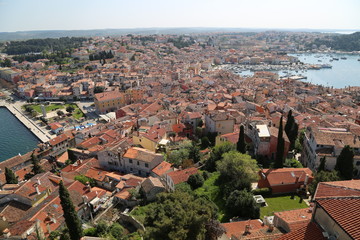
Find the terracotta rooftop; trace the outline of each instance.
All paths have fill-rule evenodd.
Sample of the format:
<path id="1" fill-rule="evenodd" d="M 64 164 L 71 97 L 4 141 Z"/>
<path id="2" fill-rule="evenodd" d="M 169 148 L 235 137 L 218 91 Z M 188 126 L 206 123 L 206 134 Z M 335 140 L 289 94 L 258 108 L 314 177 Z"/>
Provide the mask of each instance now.
<path id="1" fill-rule="evenodd" d="M 322 182 L 318 184 L 317 189 L 315 193 L 314 199 L 328 198 L 331 197 L 339 197 L 360 196 L 360 180 L 350 180 L 348 181 L 344 181 L 326 182 Z"/>
<path id="2" fill-rule="evenodd" d="M 308 168 L 280 168 L 278 169 L 263 169 L 264 174 L 267 176 L 267 179 L 270 185 L 293 184 L 296 182 L 296 177 L 299 177 L 298 181 L 303 183 L 307 174 L 311 179 L 312 177 L 312 171 Z"/>
<path id="3" fill-rule="evenodd" d="M 336 198 L 324 199 L 316 200 L 316 202 L 347 234 L 353 239 L 360 239 L 360 225 L 359 227 L 360 219 L 360 197 L 352 197 L 348 198 Z"/>
<path id="4" fill-rule="evenodd" d="M 196 174 L 198 171 L 198 169 L 193 167 L 187 169 L 175 171 L 166 174 L 170 177 L 171 177 L 175 185 L 183 182 L 187 181 L 190 175 Z"/>
<path id="5" fill-rule="evenodd" d="M 172 169 L 171 166 L 171 164 L 165 161 L 164 161 L 152 169 L 152 172 L 156 174 L 157 176 L 161 176 Z"/>
<path id="6" fill-rule="evenodd" d="M 303 209 L 299 209 L 286 211 L 279 212 L 275 212 L 274 215 L 275 216 L 281 219 L 285 222 L 286 222 L 289 227 L 290 231 L 293 231 L 299 228 L 304 227 L 309 223 L 312 217 L 312 211 L 311 211 L 307 208 Z"/>
<path id="7" fill-rule="evenodd" d="M 123 157 L 125 158 L 134 159 L 141 161 L 151 163 L 154 159 L 159 158 L 163 159 L 163 157 L 161 154 L 155 153 L 146 149 L 135 147 L 131 147 L 133 148 L 128 149 L 124 155 Z"/>
<path id="8" fill-rule="evenodd" d="M 296 230 L 286 234 L 276 239 L 279 240 L 326 240 L 328 239 L 324 237 L 322 233 L 322 229 L 315 223 L 313 222 L 311 222 L 304 227 L 302 227 Z"/>
<path id="9" fill-rule="evenodd" d="M 255 219 L 253 220 L 240 221 L 236 222 L 224 223 L 220 224 L 226 229 L 226 234 L 228 238 L 235 239 L 270 239 L 268 240 L 275 239 L 281 236 L 282 232 L 275 228 L 272 232 L 268 231 L 268 226 L 262 224 L 262 223 L 259 219 Z M 245 233 L 245 229 L 246 225 L 250 225 L 250 233 Z"/>
<path id="10" fill-rule="evenodd" d="M 68 140 L 68 136 L 66 134 L 62 134 L 54 138 L 49 140 L 49 144 L 52 146 L 54 146 L 58 144 L 67 140 Z"/>
<path id="11" fill-rule="evenodd" d="M 105 101 L 107 101 L 123 97 L 123 93 L 122 93 L 118 91 L 109 91 L 111 92 L 107 92 L 99 93 L 95 94 L 94 99 L 100 102 Z"/>

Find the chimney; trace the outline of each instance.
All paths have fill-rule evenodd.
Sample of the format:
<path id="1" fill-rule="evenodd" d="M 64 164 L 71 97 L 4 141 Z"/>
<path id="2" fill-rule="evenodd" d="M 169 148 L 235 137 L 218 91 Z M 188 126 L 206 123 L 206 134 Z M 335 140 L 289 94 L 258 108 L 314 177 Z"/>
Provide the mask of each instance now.
<path id="1" fill-rule="evenodd" d="M 269 224 L 269 226 L 268 231 L 271 232 L 274 230 L 274 224 L 273 223 Z"/>
<path id="2" fill-rule="evenodd" d="M 55 220 L 54 214 L 53 214 L 49 212 L 48 214 L 48 218 L 49 218 L 51 222 L 56 223 L 56 218 Z"/>
<path id="3" fill-rule="evenodd" d="M 9 238 L 11 235 L 11 234 L 8 228 L 6 228 L 3 230 L 3 234 L 5 238 Z"/>
<path id="4" fill-rule="evenodd" d="M 49 234 L 51 231 L 50 224 L 48 223 L 47 222 L 46 227 Z"/>
<path id="5" fill-rule="evenodd" d="M 250 224 L 246 224 L 248 225 L 245 225 L 245 232 L 244 233 L 246 234 L 250 234 L 250 230 L 251 228 Z"/>
<path id="6" fill-rule="evenodd" d="M 87 204 L 88 202 L 88 197 L 85 195 L 82 196 L 84 204 Z"/>
<path id="7" fill-rule="evenodd" d="M 90 193 L 91 191 L 91 186 L 89 182 L 86 182 L 86 188 L 87 188 Z"/>
<path id="8" fill-rule="evenodd" d="M 297 184 L 299 181 L 299 177 L 297 175 L 296 178 L 295 183 Z"/>
<path id="9" fill-rule="evenodd" d="M 40 179 L 38 177 L 36 180 L 38 185 L 41 185 Z"/>
<path id="10" fill-rule="evenodd" d="M 304 185 L 307 185 L 309 177 L 309 175 L 307 173 L 305 177 Z"/>
<path id="11" fill-rule="evenodd" d="M 42 194 L 41 193 L 38 187 L 39 186 L 36 182 L 34 185 L 33 183 L 33 186 L 35 189 L 38 195 Z"/>

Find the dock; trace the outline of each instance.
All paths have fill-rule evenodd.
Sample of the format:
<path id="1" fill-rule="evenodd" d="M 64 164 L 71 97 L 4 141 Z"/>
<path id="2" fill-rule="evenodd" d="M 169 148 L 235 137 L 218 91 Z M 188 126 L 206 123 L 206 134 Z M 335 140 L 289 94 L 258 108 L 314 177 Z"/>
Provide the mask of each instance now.
<path id="1" fill-rule="evenodd" d="M 42 142 L 48 142 L 51 138 L 49 135 L 40 128 L 30 119 L 24 114 L 23 115 L 22 111 L 12 104 L 8 103 L 7 103 L 4 101 L 0 101 L 0 107 L 4 107 L 8 109 L 25 127 L 29 130 Z"/>

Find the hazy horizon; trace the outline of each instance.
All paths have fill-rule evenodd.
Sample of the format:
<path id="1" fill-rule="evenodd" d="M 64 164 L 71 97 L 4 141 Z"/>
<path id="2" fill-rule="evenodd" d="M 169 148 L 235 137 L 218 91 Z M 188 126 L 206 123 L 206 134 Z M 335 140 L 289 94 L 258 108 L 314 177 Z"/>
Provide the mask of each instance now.
<path id="1" fill-rule="evenodd" d="M 332 0 L 328 1 L 322 0 L 315 1 L 305 0 L 298 2 L 283 0 L 255 0 L 250 2 L 241 0 L 200 0 L 192 1 L 188 0 L 178 1 L 155 0 L 151 1 L 141 0 L 128 1 L 120 0 L 107 0 L 103 1 L 87 0 L 79 0 L 75 1 L 65 0 L 58 2 L 51 0 L 0 0 L 0 32 L 39 31 L 66 30 L 64 31 L 77 30 L 122 29 L 171 28 L 232 28 L 255 29 L 293 29 L 322 30 L 360 30 L 360 24 L 358 13 L 360 9 L 360 1 L 354 0 Z"/>

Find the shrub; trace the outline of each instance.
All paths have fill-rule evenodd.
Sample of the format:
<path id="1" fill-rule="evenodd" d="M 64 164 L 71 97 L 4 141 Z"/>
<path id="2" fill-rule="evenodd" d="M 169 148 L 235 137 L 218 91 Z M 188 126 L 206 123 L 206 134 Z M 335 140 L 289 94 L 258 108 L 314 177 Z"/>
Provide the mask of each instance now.
<path id="1" fill-rule="evenodd" d="M 252 193 L 255 195 L 261 195 L 267 197 L 267 196 L 271 196 L 272 192 L 270 188 L 258 188 L 260 189 L 256 189 L 252 190 Z"/>

